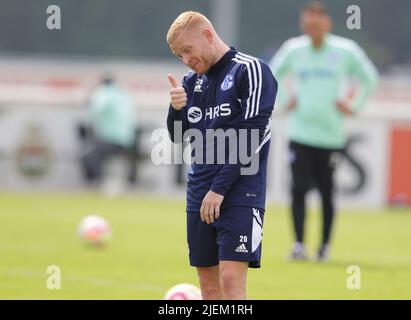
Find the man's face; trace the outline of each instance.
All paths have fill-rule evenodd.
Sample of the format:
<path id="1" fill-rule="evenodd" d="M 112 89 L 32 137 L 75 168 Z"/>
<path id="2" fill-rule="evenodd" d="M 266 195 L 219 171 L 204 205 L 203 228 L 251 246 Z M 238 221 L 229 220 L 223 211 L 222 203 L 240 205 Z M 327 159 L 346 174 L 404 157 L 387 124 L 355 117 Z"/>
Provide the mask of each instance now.
<path id="1" fill-rule="evenodd" d="M 214 48 L 212 45 L 212 36 L 203 30 L 194 29 L 181 32 L 170 46 L 173 53 L 176 56 L 186 65 L 199 74 L 203 74 L 207 72 L 214 62 Z"/>
<path id="2" fill-rule="evenodd" d="M 311 37 L 312 38 L 321 38 L 329 31 L 330 27 L 330 22 L 329 18 L 325 13 L 313 11 L 304 11 L 301 15 L 300 24 L 302 32 Z"/>

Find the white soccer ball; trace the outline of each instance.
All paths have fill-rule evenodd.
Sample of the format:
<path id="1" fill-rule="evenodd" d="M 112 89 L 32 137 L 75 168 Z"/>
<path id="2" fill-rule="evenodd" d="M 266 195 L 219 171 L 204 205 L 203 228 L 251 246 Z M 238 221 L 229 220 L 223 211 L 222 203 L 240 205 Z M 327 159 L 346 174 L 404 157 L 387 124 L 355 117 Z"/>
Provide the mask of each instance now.
<path id="1" fill-rule="evenodd" d="M 201 292 L 200 289 L 193 285 L 184 283 L 183 284 L 179 284 L 174 286 L 167 291 L 164 297 L 164 300 L 202 300 Z"/>
<path id="2" fill-rule="evenodd" d="M 96 215 L 91 215 L 82 219 L 78 227 L 78 233 L 79 237 L 85 245 L 92 247 L 102 248 L 106 246 L 112 234 L 111 228 L 107 220 L 100 216 Z"/>

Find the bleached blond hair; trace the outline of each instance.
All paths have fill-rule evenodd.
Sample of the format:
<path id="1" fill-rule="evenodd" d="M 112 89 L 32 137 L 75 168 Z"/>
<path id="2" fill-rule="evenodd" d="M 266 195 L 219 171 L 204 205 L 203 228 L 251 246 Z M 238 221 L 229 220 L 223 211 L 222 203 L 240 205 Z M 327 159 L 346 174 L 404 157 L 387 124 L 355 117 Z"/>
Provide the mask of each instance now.
<path id="1" fill-rule="evenodd" d="M 211 22 L 202 14 L 198 12 L 194 11 L 187 11 L 180 14 L 175 20 L 170 27 L 167 34 L 167 41 L 170 46 L 175 40 L 178 35 L 183 31 L 189 30 L 191 28 L 199 26 L 204 24 L 209 26 L 212 28 Z"/>

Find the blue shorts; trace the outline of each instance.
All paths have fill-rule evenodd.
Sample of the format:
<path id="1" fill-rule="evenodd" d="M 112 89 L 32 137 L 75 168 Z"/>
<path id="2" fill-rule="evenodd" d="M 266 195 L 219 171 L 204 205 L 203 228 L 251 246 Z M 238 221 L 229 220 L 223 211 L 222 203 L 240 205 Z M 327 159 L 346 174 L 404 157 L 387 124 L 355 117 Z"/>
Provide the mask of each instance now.
<path id="1" fill-rule="evenodd" d="M 214 223 L 210 224 L 201 221 L 200 212 L 187 212 L 187 239 L 189 251 L 189 257 L 191 266 L 200 267 L 209 267 L 218 265 L 220 260 L 239 261 L 248 261 L 251 268 L 260 268 L 262 240 L 262 231 L 264 215 L 264 210 L 248 207 L 230 207 L 221 209 L 220 216 Z"/>

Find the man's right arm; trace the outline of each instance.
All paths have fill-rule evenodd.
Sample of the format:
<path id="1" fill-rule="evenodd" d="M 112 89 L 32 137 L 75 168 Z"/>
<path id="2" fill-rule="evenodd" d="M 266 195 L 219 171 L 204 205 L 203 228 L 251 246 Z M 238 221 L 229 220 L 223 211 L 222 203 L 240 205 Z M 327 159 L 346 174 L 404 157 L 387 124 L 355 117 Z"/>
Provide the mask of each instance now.
<path id="1" fill-rule="evenodd" d="M 170 97 L 171 101 L 168 114 L 167 121 L 167 127 L 169 132 L 170 138 L 174 143 L 182 142 L 184 133 L 188 129 L 187 116 L 186 104 L 187 102 L 186 86 L 183 78 L 183 83 L 180 87 L 177 82 L 173 76 L 170 73 L 168 77 L 172 87 L 170 91 Z"/>
<path id="2" fill-rule="evenodd" d="M 284 43 L 276 53 L 271 60 L 269 64 L 271 70 L 278 82 L 278 88 L 277 99 L 279 104 L 279 108 L 283 110 L 287 111 L 295 106 L 296 102 L 294 96 L 289 96 L 289 93 L 286 92 L 285 85 L 285 77 L 289 72 L 291 68 L 291 57 L 294 39 L 290 39 Z"/>

